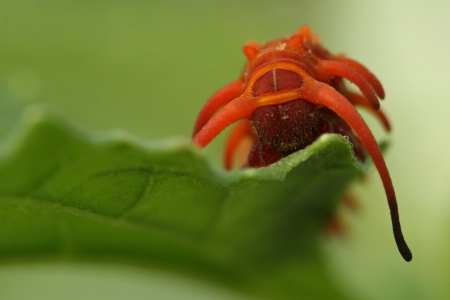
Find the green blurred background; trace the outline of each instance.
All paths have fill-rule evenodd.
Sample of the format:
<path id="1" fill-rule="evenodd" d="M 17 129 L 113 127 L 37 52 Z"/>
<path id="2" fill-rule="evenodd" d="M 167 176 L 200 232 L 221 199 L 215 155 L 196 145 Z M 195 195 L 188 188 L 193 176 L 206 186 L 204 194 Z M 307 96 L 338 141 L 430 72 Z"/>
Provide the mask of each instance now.
<path id="1" fill-rule="evenodd" d="M 36 104 L 45 104 L 85 128 L 97 131 L 121 128 L 146 139 L 157 139 L 175 136 L 189 137 L 198 111 L 212 93 L 238 76 L 245 62 L 240 47 L 250 39 L 263 41 L 291 34 L 301 25 L 309 24 L 327 48 L 334 52 L 343 52 L 365 64 L 381 79 L 387 93 L 387 99 L 382 105 L 394 124 L 387 159 L 398 195 L 404 233 L 414 253 L 414 261 L 405 264 L 398 254 L 391 233 L 389 215 L 381 184 L 373 169 L 366 183 L 353 187 L 361 202 L 361 210 L 356 214 L 344 213 L 349 224 L 347 239 L 324 239 L 324 250 L 330 263 L 330 272 L 350 299 L 443 299 L 450 296 L 450 254 L 448 233 L 450 229 L 450 161 L 449 116 L 450 24 L 449 19 L 450 3 L 446 1 L 245 1 L 210 1 L 202 0 L 180 1 L 14 1 L 0 0 L 0 109 Z M 110 298 L 133 297 L 138 298 L 179 299 L 181 293 L 186 299 L 239 298 L 236 294 L 217 287 L 207 287 L 188 279 L 114 266 L 27 264 L 0 267 L 0 289 L 4 299 L 53 298 L 76 299 L 106 295 Z M 219 165 L 222 138 L 206 150 L 213 161 Z M 378 137 L 387 138 L 373 118 L 367 117 Z M 167 276 L 167 288 L 158 280 Z M 0 134 L 4 135 L 8 129 L 5 124 Z M 176 281 L 178 289 L 172 288 Z"/>

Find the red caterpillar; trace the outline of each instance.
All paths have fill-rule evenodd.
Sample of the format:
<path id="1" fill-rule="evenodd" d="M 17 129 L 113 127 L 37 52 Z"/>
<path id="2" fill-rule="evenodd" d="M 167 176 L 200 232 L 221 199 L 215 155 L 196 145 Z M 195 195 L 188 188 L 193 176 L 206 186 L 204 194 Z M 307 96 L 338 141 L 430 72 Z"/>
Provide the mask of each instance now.
<path id="1" fill-rule="evenodd" d="M 250 139 L 253 143 L 246 166 L 253 167 L 260 167 L 268 165 L 312 143 L 323 133 L 337 133 L 348 137 L 358 158 L 364 160 L 366 150 L 371 157 L 380 175 L 386 194 L 390 210 L 394 236 L 399 250 L 404 259 L 409 262 L 413 257 L 405 241 L 401 229 L 396 198 L 390 175 L 377 143 L 371 131 L 354 106 L 358 105 L 367 109 L 376 115 L 388 131 L 390 124 L 380 108 L 379 98 L 384 98 L 384 91 L 380 82 L 369 70 L 359 63 L 342 55 L 333 55 L 320 44 L 318 38 L 311 33 L 308 27 L 304 26 L 289 38 L 277 39 L 262 45 L 252 42 L 245 45 L 243 51 L 248 61 L 240 78 L 219 90 L 209 99 L 198 116 L 193 133 L 193 143 L 203 148 L 230 124 L 240 121 L 230 135 L 225 149 L 225 168 L 230 169 L 238 146 L 246 139 Z M 344 86 L 344 78 L 358 86 L 361 94 L 351 92 Z"/>

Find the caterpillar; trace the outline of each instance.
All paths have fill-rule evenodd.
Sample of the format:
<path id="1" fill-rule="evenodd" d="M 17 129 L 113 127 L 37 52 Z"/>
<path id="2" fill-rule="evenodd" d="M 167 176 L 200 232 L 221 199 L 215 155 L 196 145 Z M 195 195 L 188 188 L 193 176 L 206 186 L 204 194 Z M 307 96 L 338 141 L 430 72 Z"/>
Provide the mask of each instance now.
<path id="1" fill-rule="evenodd" d="M 391 215 L 392 226 L 395 240 L 400 253 L 406 261 L 412 261 L 412 254 L 405 241 L 401 228 L 396 197 L 390 174 L 377 143 L 370 129 L 355 107 L 359 106 L 373 113 L 388 132 L 391 127 L 388 119 L 380 107 L 379 99 L 385 98 L 384 89 L 376 76 L 360 63 L 343 55 L 334 55 L 322 46 L 317 36 L 313 35 L 308 26 L 303 26 L 290 37 L 273 40 L 263 44 L 248 42 L 242 49 L 248 60 L 239 78 L 225 86 L 212 95 L 200 112 L 194 126 L 192 142 L 202 148 L 209 144 L 218 134 L 233 123 L 237 123 L 227 139 L 224 155 L 225 169 L 231 169 L 238 148 L 244 140 L 250 140 L 252 144 L 245 167 L 263 167 L 269 165 L 290 154 L 306 147 L 324 133 L 336 133 L 347 137 L 352 144 L 356 157 L 364 161 L 367 152 L 377 169 L 384 187 Z M 357 86 L 361 93 L 350 91 L 345 85 L 344 80 L 348 80 Z"/>

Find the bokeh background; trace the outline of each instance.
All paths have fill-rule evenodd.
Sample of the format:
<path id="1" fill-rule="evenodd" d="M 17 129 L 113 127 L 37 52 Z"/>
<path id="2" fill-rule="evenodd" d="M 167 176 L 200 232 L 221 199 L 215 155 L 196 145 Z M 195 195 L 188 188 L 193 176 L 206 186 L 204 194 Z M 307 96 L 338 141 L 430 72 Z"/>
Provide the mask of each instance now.
<path id="1" fill-rule="evenodd" d="M 391 233 L 389 215 L 382 187 L 373 169 L 366 181 L 353 187 L 361 202 L 361 209 L 356 214 L 343 211 L 349 230 L 345 239 L 324 239 L 324 251 L 329 262 L 330 272 L 349 299 L 443 299 L 450 296 L 450 183 L 450 96 L 450 20 L 450 1 L 404 1 L 394 0 L 372 1 L 290 1 L 286 0 L 218 1 L 195 0 L 185 1 L 64 1 L 0 0 L 0 108 L 39 104 L 48 106 L 85 128 L 97 131 L 121 128 L 143 138 L 154 139 L 176 136 L 189 137 L 197 112 L 214 91 L 237 77 L 244 63 L 241 46 L 250 39 L 263 41 L 291 34 L 301 25 L 309 24 L 327 48 L 334 52 L 343 52 L 365 64 L 382 80 L 388 97 L 382 104 L 393 124 L 393 132 L 388 136 L 370 115 L 366 117 L 379 138 L 387 138 L 392 142 L 386 157 L 397 192 L 404 232 L 415 257 L 411 263 L 405 263 L 398 254 Z M 218 287 L 207 286 L 192 279 L 179 278 L 172 274 L 155 273 L 118 266 L 50 264 L 0 266 L 0 289 L 7 299 L 52 298 L 77 299 L 108 295 L 110 299 L 127 297 L 142 298 L 179 299 L 181 295 L 188 299 L 238 299 L 242 296 Z M 207 151 L 213 162 L 219 166 L 222 139 L 218 139 Z"/>

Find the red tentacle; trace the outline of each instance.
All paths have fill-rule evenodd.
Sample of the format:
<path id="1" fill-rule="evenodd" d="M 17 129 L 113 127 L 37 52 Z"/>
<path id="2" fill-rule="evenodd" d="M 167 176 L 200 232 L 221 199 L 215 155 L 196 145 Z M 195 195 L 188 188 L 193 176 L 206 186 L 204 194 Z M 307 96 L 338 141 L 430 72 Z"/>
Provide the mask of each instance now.
<path id="1" fill-rule="evenodd" d="M 369 83 L 364 77 L 354 70 L 348 66 L 343 63 L 337 61 L 327 60 L 322 60 L 317 64 L 316 69 L 316 73 L 318 80 L 325 82 L 329 81 L 332 76 L 337 76 L 342 77 L 352 82 L 357 85 L 360 90 L 367 100 L 370 105 L 373 109 L 378 110 L 380 106 L 378 99 L 372 87 Z"/>
<path id="2" fill-rule="evenodd" d="M 253 128 L 250 122 L 246 120 L 242 120 L 233 129 L 229 135 L 227 139 L 224 154 L 224 165 L 225 169 L 229 170 L 232 168 L 234 157 L 238 148 L 242 143 L 246 139 L 251 139 L 252 144 L 256 141 L 256 137 L 253 131 Z"/>
<path id="3" fill-rule="evenodd" d="M 368 81 L 375 91 L 380 99 L 384 99 L 385 95 L 385 93 L 380 81 L 378 79 L 373 73 L 364 66 L 358 62 L 352 59 L 342 56 L 333 56 L 333 60 L 335 60 L 343 63 L 347 65 L 351 68 L 353 69 L 360 74 Z"/>
<path id="4" fill-rule="evenodd" d="M 349 125 L 356 133 L 371 157 L 377 169 L 383 184 L 387 198 L 391 214 L 391 219 L 395 240 L 400 253 L 406 261 L 412 260 L 412 254 L 404 239 L 401 229 L 398 207 L 396 197 L 391 178 L 383 157 L 376 141 L 370 129 L 354 107 L 346 98 L 332 87 L 324 83 L 317 81 L 310 77 L 307 77 L 303 74 L 305 81 L 302 87 L 294 90 L 290 90 L 282 93 L 268 95 L 260 98 L 257 102 L 257 107 L 261 106 L 284 103 L 293 99 L 302 99 L 318 105 L 324 105 L 335 113 Z"/>
<path id="5" fill-rule="evenodd" d="M 351 68 L 361 75 L 372 87 L 380 99 L 385 99 L 385 94 L 384 89 L 381 83 L 375 75 L 368 69 L 360 63 L 354 60 L 343 55 L 335 55 L 331 53 L 320 44 L 318 43 L 314 43 L 310 45 L 313 50 L 313 53 L 322 59 L 335 61 L 343 63 Z"/>
<path id="6" fill-rule="evenodd" d="M 381 109 L 377 110 L 375 110 L 369 105 L 364 97 L 358 94 L 348 91 L 343 95 L 354 105 L 359 105 L 366 109 L 377 117 L 383 125 L 384 127 L 387 131 L 391 131 L 391 125 L 388 119 L 385 114 Z"/>
<path id="7" fill-rule="evenodd" d="M 250 119 L 253 112 L 257 107 L 257 98 L 253 98 L 242 96 L 235 99 L 226 105 L 209 120 L 194 136 L 192 142 L 203 148 L 208 144 L 222 131 L 231 124 L 238 121 L 242 119 Z"/>
<path id="8" fill-rule="evenodd" d="M 220 108 L 241 95 L 244 89 L 242 80 L 240 79 L 227 85 L 215 93 L 206 103 L 199 114 L 196 121 L 193 132 L 194 137 L 200 130 L 208 121 Z"/>
<path id="9" fill-rule="evenodd" d="M 333 111 L 348 124 L 349 124 L 358 136 L 372 158 L 381 178 L 387 198 L 391 214 L 391 218 L 395 240 L 398 248 L 401 254 L 406 261 L 412 260 L 412 254 L 404 239 L 401 229 L 397 202 L 395 193 L 389 172 L 377 143 L 369 128 L 362 118 L 350 102 L 333 88 L 325 84 L 319 82 L 309 81 L 303 88 L 299 89 L 299 97 L 316 104 L 324 105 Z M 305 88 L 307 91 L 305 94 Z"/>

